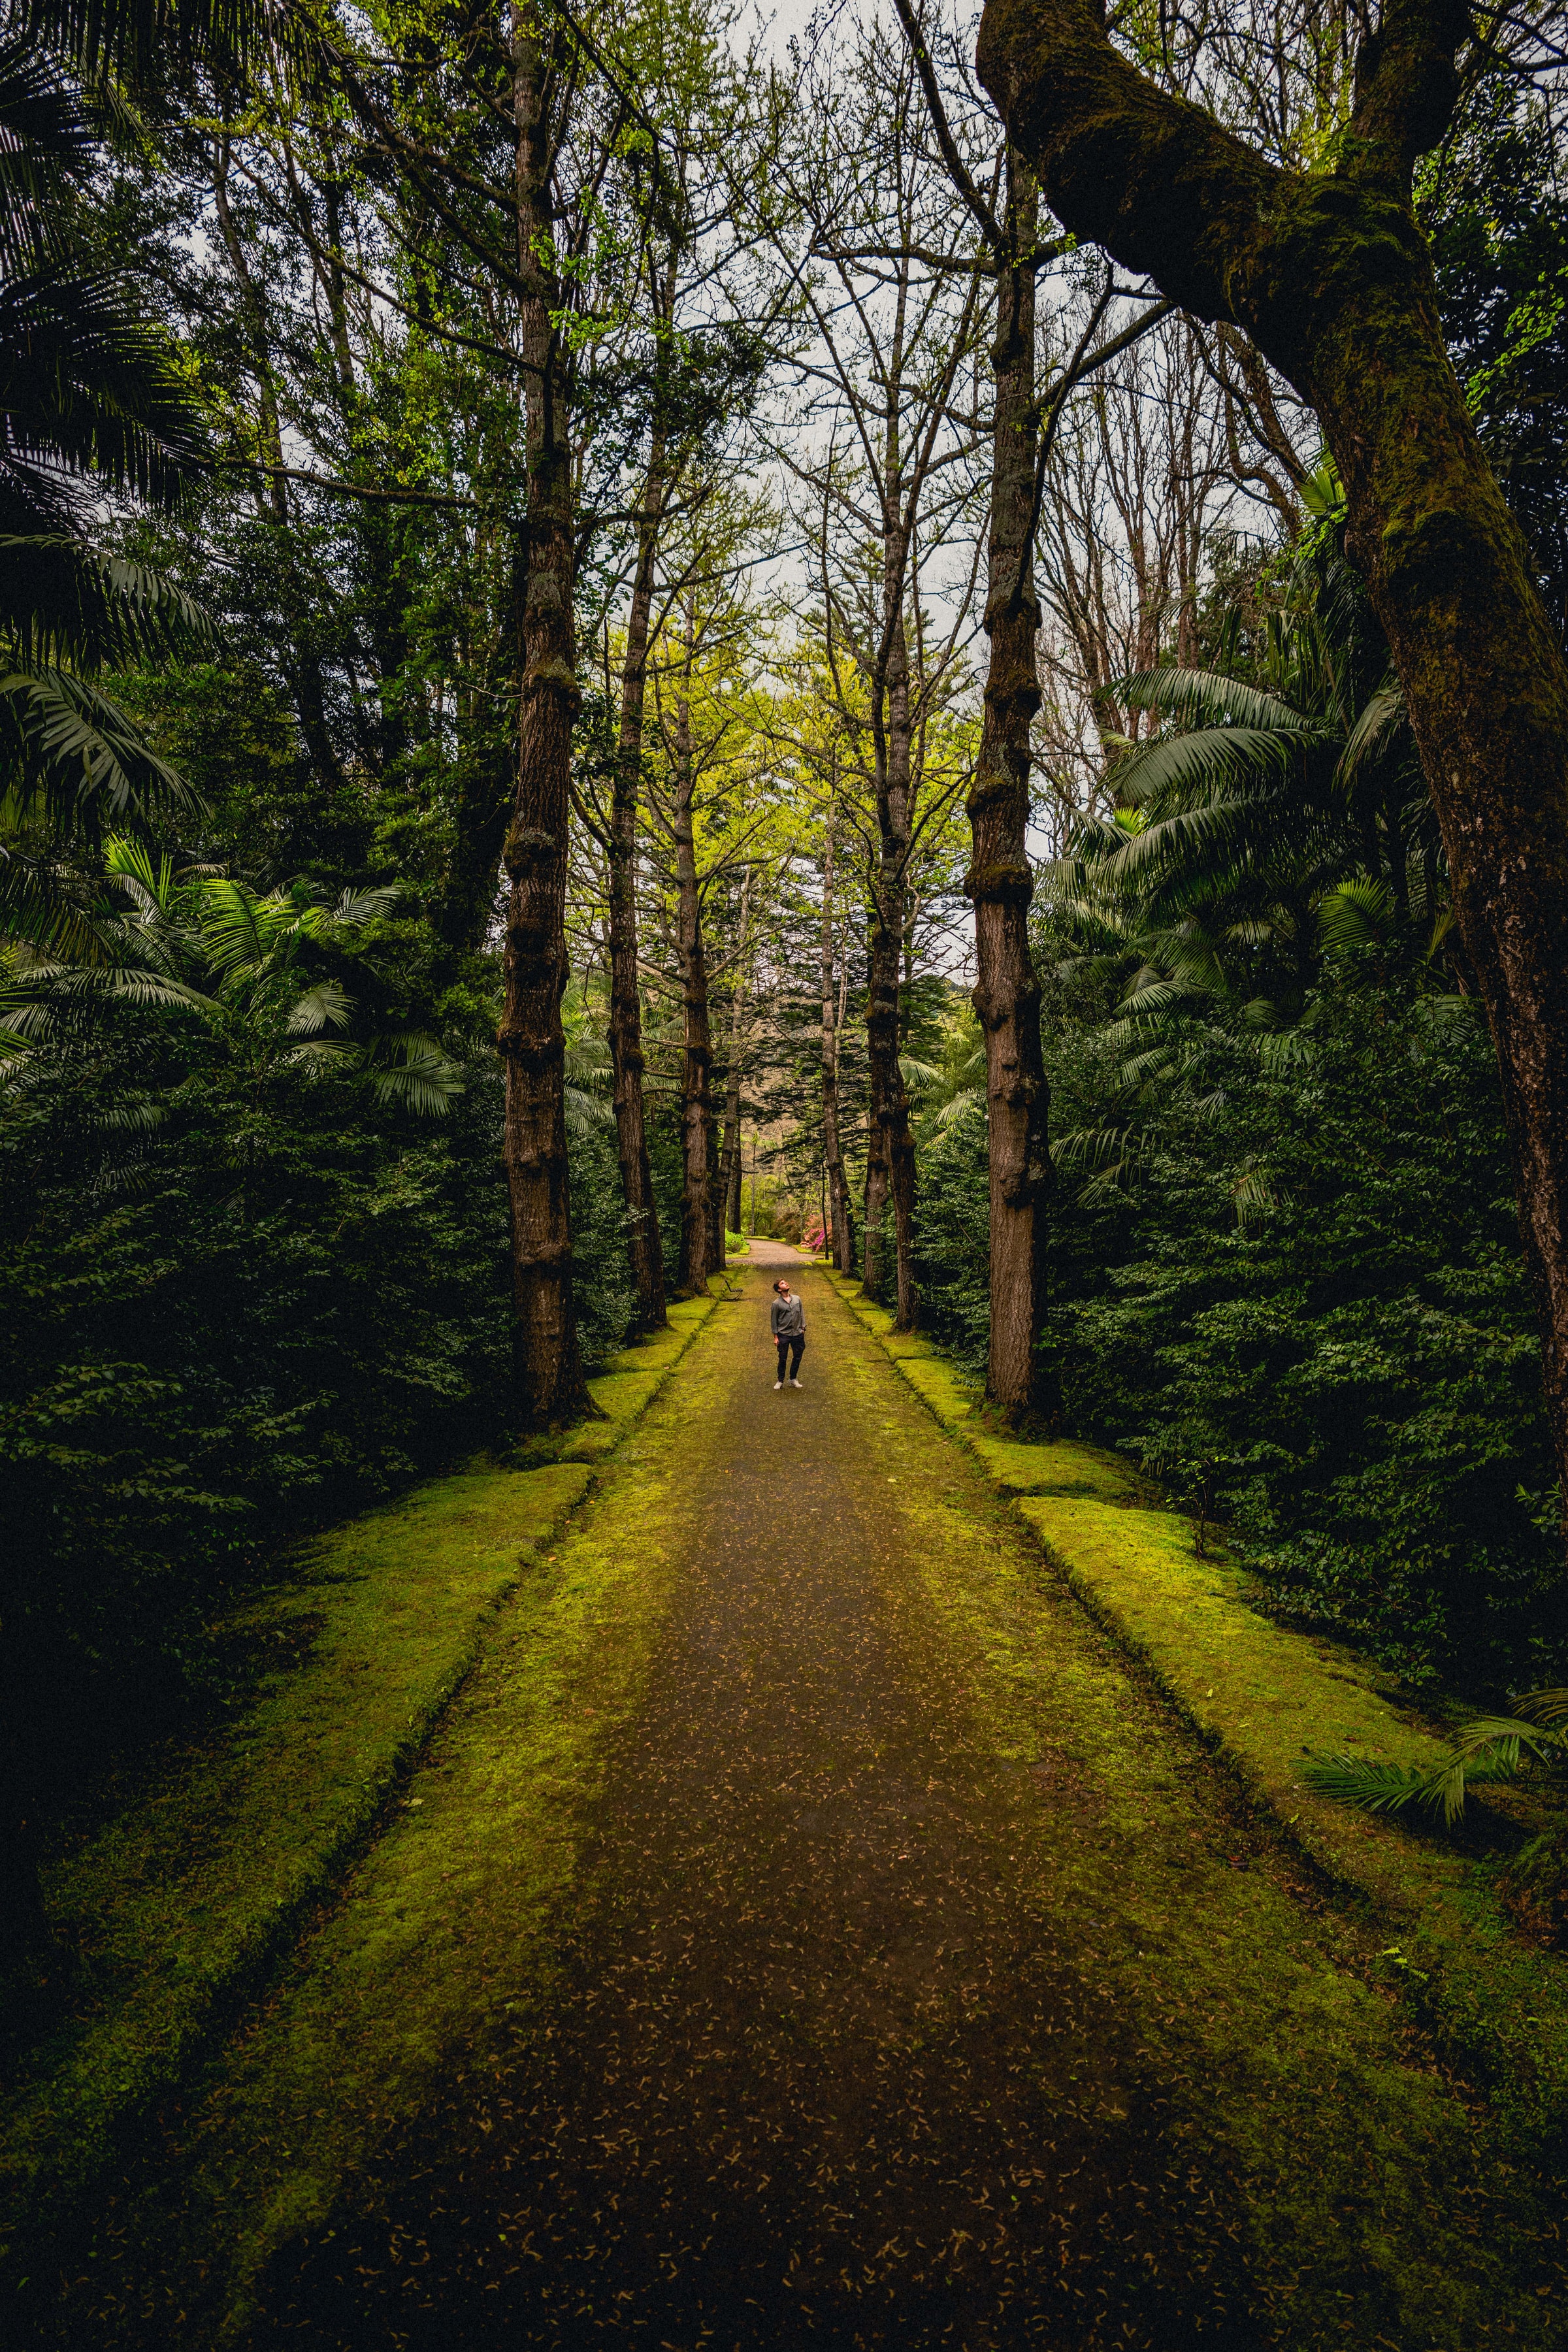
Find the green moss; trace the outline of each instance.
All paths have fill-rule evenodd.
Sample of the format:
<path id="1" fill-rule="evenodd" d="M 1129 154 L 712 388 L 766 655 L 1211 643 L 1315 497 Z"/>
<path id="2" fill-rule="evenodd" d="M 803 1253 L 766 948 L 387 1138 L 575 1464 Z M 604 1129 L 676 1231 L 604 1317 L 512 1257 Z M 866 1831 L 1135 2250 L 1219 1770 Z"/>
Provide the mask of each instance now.
<path id="1" fill-rule="evenodd" d="M 934 1355 L 919 1358 L 905 1358 L 900 1364 L 907 1379 L 942 1422 L 953 1426 L 974 1412 L 979 1402 L 979 1392 L 959 1376 L 952 1366 Z"/>
<path id="2" fill-rule="evenodd" d="M 1558 1958 L 1522 1942 L 1495 1897 L 1488 1867 L 1420 1828 L 1356 1812 L 1311 1795 L 1300 1777 L 1306 1749 L 1342 1750 L 1406 1764 L 1435 1762 L 1447 1743 L 1402 1704 L 1391 1678 L 1345 1647 L 1280 1627 L 1251 1606 L 1246 1579 L 1220 1560 L 1197 1559 L 1188 1521 L 1141 1501 L 1147 1489 L 1120 1456 L 1070 1441 L 1029 1445 L 989 1434 L 974 1418 L 973 1397 L 950 1368 L 930 1360 L 898 1366 L 940 1422 L 961 1437 L 1061 1568 L 1070 1586 L 1121 1645 L 1138 1654 L 1280 1834 L 1398 1941 L 1382 1951 L 1383 1971 L 1437 2033 L 1448 2053 L 1488 2087 L 1515 2143 L 1533 2152 L 1560 2145 L 1568 2131 L 1568 1970 Z M 849 1297 L 856 1317 L 898 1361 L 873 1314 Z"/>
<path id="3" fill-rule="evenodd" d="M 329 2211 L 347 2179 L 363 2175 L 428 2097 L 435 2075 L 483 2077 L 497 2056 L 527 2032 L 534 2004 L 552 1986 L 561 1909 L 603 1780 L 607 1744 L 638 1703 L 677 1565 L 670 1529 L 711 1401 L 700 1357 L 626 1460 L 611 1467 L 589 1510 L 573 1519 L 536 1571 L 513 1591 L 458 1702 L 440 1727 L 390 1823 L 350 1874 L 341 1900 L 301 1943 L 266 2009 L 224 2049 L 205 2092 L 187 2103 L 177 2187 L 155 2185 L 123 2223 L 149 2272 L 187 2283 L 208 2276 L 220 2302 L 208 2316 L 211 2341 L 244 2326 L 251 2283 L 276 2245 Z"/>
<path id="4" fill-rule="evenodd" d="M 1560 2340 L 1560 2321 L 1533 2294 L 1551 2264 L 1558 2218 L 1508 2160 L 1489 2115 L 1436 2071 L 1395 2007 L 1389 1932 L 1304 1902 L 1293 1855 L 1259 1839 L 1128 1675 L 1116 1646 L 1098 1640 L 1062 1585 L 1006 1525 L 1014 1511 L 1000 1499 L 989 1518 L 948 1451 L 900 1416 L 881 1418 L 877 1458 L 907 1529 L 887 1545 L 884 1596 L 912 1677 L 924 1691 L 962 1693 L 973 1748 L 992 1755 L 1005 1804 L 1007 1880 L 1033 1916 L 1037 1944 L 1083 1976 L 1127 2023 L 1136 2059 L 1104 2082 L 1110 2114 L 1155 2105 L 1173 2174 L 1209 2181 L 1231 2220 L 1258 2308 L 1258 2343 L 1314 2352 L 1331 2345 L 1452 2347 L 1498 2339 L 1543 2347 Z M 1185 1528 L 1171 1516 L 1110 1504 L 1043 1496 L 1025 1508 L 1064 1513 L 1056 1532 L 1076 1543 L 1086 1514 L 1131 1545 L 1145 1581 L 1170 1584 L 1196 1608 L 1230 1589 L 1223 1573 L 1194 1560 Z M 1542 1958 L 1514 1946 L 1541 1988 Z M 1082 2079 L 1095 2082 L 1094 2051 L 1085 2045 Z"/>
<path id="5" fill-rule="evenodd" d="M 46 1899 L 58 1933 L 84 1957 L 83 1979 L 70 2007 L 16 2073 L 0 2110 L 0 2246 L 94 2175 L 123 2126 L 177 2084 L 207 2039 L 226 1998 L 263 1971 L 344 1867 L 471 1666 L 498 1605 L 588 1489 L 593 1474 L 566 1434 L 557 1444 L 569 1458 L 522 1469 L 480 1460 L 338 1530 L 314 1546 L 289 1583 L 235 1620 L 236 1638 L 285 1660 L 221 1739 L 174 1757 L 141 1801 L 47 1873 Z M 677 1311 L 648 1370 L 606 1376 L 606 1420 L 591 1424 L 596 1460 L 625 1435 L 712 1309 L 709 1299 Z"/>
<path id="6" fill-rule="evenodd" d="M 994 1435 L 978 1426 L 965 1430 L 965 1439 L 997 1485 L 1012 1494 L 1095 1496 L 1104 1499 L 1131 1500 L 1144 1491 L 1126 1460 L 1108 1451 L 1066 1439 L 1036 1444 Z M 922 1384 L 917 1383 L 929 1403 L 932 1399 Z"/>

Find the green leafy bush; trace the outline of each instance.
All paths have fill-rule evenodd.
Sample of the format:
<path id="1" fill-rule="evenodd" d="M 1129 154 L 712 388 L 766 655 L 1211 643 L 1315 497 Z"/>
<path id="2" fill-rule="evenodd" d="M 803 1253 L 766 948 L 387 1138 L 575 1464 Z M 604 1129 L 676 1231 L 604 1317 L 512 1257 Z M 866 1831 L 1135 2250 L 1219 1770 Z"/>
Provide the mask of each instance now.
<path id="1" fill-rule="evenodd" d="M 989 1180 L 986 1123 L 983 1108 L 976 1104 L 936 1134 L 920 1157 L 915 1225 L 916 1276 L 921 1326 L 966 1369 L 984 1372 L 989 1345 Z M 891 1251 L 891 1223 L 889 1219 L 889 1247 Z"/>
<path id="2" fill-rule="evenodd" d="M 376 1103 L 363 1080 L 333 1066 L 286 1070 L 258 1096 L 247 1069 L 217 1050 L 175 1050 L 134 1008 L 110 1008 L 90 1048 L 38 1059 L 0 1115 L 0 1264 L 10 1307 L 0 1339 L 0 1472 L 7 1500 L 2 1609 L 8 1704 L 34 1724 L 33 1748 L 94 1755 L 226 1674 L 215 1621 L 284 1538 L 342 1516 L 508 1428 L 511 1317 L 498 1068 L 488 1054 L 467 1065 L 463 1089 L 438 1122 Z M 574 1140 L 573 1202 L 584 1348 L 591 1365 L 624 1343 L 631 1309 L 614 1132 L 593 1129 Z M 140 1133 L 104 1121 L 129 1102 L 151 1121 Z"/>
<path id="3" fill-rule="evenodd" d="M 1065 1254 L 1076 1293 L 1063 1312 L 1067 1399 L 1075 1424 L 1128 1448 L 1184 1495 L 1227 1517 L 1237 1547 L 1287 1610 L 1335 1624 L 1413 1676 L 1435 1670 L 1479 1685 L 1545 1670 L 1552 1661 L 1540 1629 L 1561 1567 L 1534 1320 L 1523 1275 L 1491 1046 L 1468 1005 L 1340 988 L 1319 997 L 1310 1047 L 1272 1067 L 1256 1047 L 1214 1032 L 1188 1090 L 1143 1120 L 1126 1192 L 1062 1212 L 1076 1245 Z"/>

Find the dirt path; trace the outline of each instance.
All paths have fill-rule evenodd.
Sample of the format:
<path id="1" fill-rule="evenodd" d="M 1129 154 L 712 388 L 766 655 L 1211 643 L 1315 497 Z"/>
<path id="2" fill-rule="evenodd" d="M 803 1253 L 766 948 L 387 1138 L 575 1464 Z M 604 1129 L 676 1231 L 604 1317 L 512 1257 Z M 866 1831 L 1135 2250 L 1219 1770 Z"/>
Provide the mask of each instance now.
<path id="1" fill-rule="evenodd" d="M 774 1394 L 765 1308 L 772 1267 L 754 1264 L 741 1304 L 721 1311 L 563 1552 L 646 1542 L 664 1596 L 636 1696 L 609 1742 L 569 1888 L 555 1899 L 548 1983 L 522 1930 L 508 1941 L 506 1869 L 469 1897 L 485 1938 L 450 1964 L 525 2023 L 481 2063 L 458 2044 L 414 2111 L 386 2095 L 382 2141 L 321 2222 L 288 2235 L 261 2277 L 243 2341 L 259 2346 L 479 2347 L 1384 2347 L 1549 2344 L 1550 2247 L 1532 2228 L 1530 2188 L 1477 2153 L 1476 2121 L 1366 1979 L 1357 1937 L 1313 1906 L 1227 1807 L 1226 1793 L 1032 1554 L 982 1480 L 818 1276 L 802 1271 L 809 1317 L 803 1391 Z M 493 1782 L 465 1781 L 463 1720 L 433 1761 L 425 1839 L 452 1838 Z M 121 2290 L 118 2328 L 75 2341 L 140 2341 L 123 2314 L 156 2311 L 155 2341 L 185 2340 L 194 2279 Z M 121 2267 L 156 2243 L 164 2185 L 127 2191 Z M 258 2158 L 235 2160 L 205 2228 L 235 2227 Z M 378 2031 L 396 2039 L 396 1989 L 383 1987 Z M 213 2178 L 195 2125 L 184 2160 Z"/>

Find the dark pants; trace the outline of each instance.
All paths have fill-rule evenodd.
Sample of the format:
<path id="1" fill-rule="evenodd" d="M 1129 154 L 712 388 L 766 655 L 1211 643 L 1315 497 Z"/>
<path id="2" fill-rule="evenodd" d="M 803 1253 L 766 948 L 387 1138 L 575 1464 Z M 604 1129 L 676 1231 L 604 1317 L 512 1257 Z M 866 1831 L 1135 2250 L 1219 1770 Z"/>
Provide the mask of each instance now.
<path id="1" fill-rule="evenodd" d="M 789 1363 L 789 1377 L 794 1378 L 797 1375 L 805 1343 L 804 1332 L 782 1337 L 776 1339 L 778 1379 L 782 1383 L 786 1375 L 786 1358 L 792 1359 Z"/>

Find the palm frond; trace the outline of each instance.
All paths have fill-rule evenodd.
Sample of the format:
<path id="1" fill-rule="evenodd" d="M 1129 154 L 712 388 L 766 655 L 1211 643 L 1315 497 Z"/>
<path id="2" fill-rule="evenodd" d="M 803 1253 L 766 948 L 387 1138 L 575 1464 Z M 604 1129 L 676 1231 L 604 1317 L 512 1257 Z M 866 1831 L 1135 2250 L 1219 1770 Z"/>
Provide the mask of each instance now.
<path id="1" fill-rule="evenodd" d="M 328 979 L 317 982 L 296 1000 L 284 1024 L 288 1034 L 300 1036 L 320 1036 L 327 1028 L 346 1029 L 355 1003 L 338 982 Z"/>
<path id="2" fill-rule="evenodd" d="M 595 1130 L 614 1125 L 614 1108 L 605 1098 L 574 1084 L 568 1083 L 563 1086 L 563 1103 L 565 1121 L 569 1135 L 580 1139 Z"/>
<path id="3" fill-rule="evenodd" d="M 1371 697 L 1358 715 L 1344 743 L 1336 772 L 1336 782 L 1348 782 L 1353 780 L 1364 765 L 1383 752 L 1400 730 L 1408 727 L 1408 714 L 1403 687 L 1392 673 Z"/>
<path id="4" fill-rule="evenodd" d="M 1525 1721 L 1546 1726 L 1568 1726 L 1568 1687 L 1546 1687 L 1522 1695 L 1514 1700 L 1512 1712 Z"/>
<path id="5" fill-rule="evenodd" d="M 16 838 L 0 842 L 0 938 L 16 946 L 24 943 L 37 956 L 68 959 L 78 964 L 102 962 L 109 952 L 94 915 L 93 894 L 83 877 L 48 847 L 35 848 Z"/>
<path id="6" fill-rule="evenodd" d="M 279 892 L 261 899 L 241 881 L 216 877 L 200 886 L 200 923 L 205 950 L 216 971 L 226 977 L 261 967 L 269 959 L 279 938 L 296 920 L 296 911 Z"/>
<path id="7" fill-rule="evenodd" d="M 392 913 L 406 895 L 404 885 L 398 884 L 355 891 L 345 889 L 329 912 L 331 925 L 345 928 L 358 928 L 383 919 Z"/>
<path id="8" fill-rule="evenodd" d="M 1237 726 L 1203 729 L 1158 739 L 1130 754 L 1114 771 L 1113 782 L 1118 794 L 1143 808 L 1166 797 L 1228 794 L 1244 795 L 1289 775 L 1309 739 L 1269 730 Z M 1119 847 L 1125 860 L 1142 835 L 1124 835 Z"/>
<path id="9" fill-rule="evenodd" d="M 1445 1767 L 1434 1772 L 1353 1757 L 1347 1753 L 1311 1758 L 1302 1768 L 1302 1780 L 1313 1792 L 1368 1813 L 1392 1813 L 1414 1807 L 1442 1811 L 1449 1823 L 1463 1814 L 1466 1773 L 1463 1768 Z"/>
<path id="10" fill-rule="evenodd" d="M 1343 1754 L 1310 1759 L 1302 1776 L 1313 1790 L 1366 1811 L 1393 1811 L 1412 1804 L 1441 1813 L 1448 1825 L 1463 1817 L 1468 1786 L 1514 1778 L 1524 1760 L 1549 1764 L 1568 1752 L 1568 1690 L 1552 1689 L 1526 1695 L 1510 1716 L 1475 1717 L 1461 1728 L 1447 1757 L 1426 1769 L 1374 1763 Z"/>
<path id="11" fill-rule="evenodd" d="M 935 1118 L 938 1129 L 945 1130 L 967 1117 L 984 1113 L 986 1107 L 986 1095 L 982 1087 L 968 1087 L 956 1094 L 936 1112 Z"/>
<path id="12" fill-rule="evenodd" d="M 147 78 L 163 79 L 170 68 L 201 64 L 242 79 L 252 59 L 265 48 L 296 63 L 309 54 L 309 17 L 290 11 L 280 0 L 21 0 L 20 19 L 28 35 L 64 54 L 89 83 L 111 76 L 134 83 Z"/>
<path id="13" fill-rule="evenodd" d="M 1316 733 L 1316 723 L 1273 693 L 1215 672 L 1169 667 L 1129 675 L 1120 684 L 1121 698 L 1130 708 L 1170 713 L 1191 725 L 1257 731 Z"/>
<path id="14" fill-rule="evenodd" d="M 29 466 L 89 477 L 98 485 L 165 507 L 173 506 L 190 473 L 207 459 L 205 419 L 162 331 L 135 314 L 118 281 L 101 273 L 85 274 L 60 262 L 47 262 L 0 284 L 0 395 L 7 414 L 10 477 Z M 41 515 L 60 513 L 44 499 L 47 485 L 36 478 Z"/>
<path id="15" fill-rule="evenodd" d="M 203 805 L 178 773 L 159 757 L 127 715 L 90 681 L 57 667 L 0 675 L 0 798 L 10 817 L 38 814 L 58 834 L 80 833 L 94 840 L 106 827 L 132 824 L 144 829 L 195 816 Z"/>
<path id="16" fill-rule="evenodd" d="M 424 1116 L 444 1116 L 465 1087 L 460 1066 L 446 1055 L 437 1040 L 422 1032 L 380 1042 L 366 1059 L 376 1097 Z M 595 1102 L 593 1108 L 613 1120 L 613 1111 Z"/>
<path id="17" fill-rule="evenodd" d="M 1320 939 L 1324 953 L 1338 961 L 1371 946 L 1385 944 L 1395 928 L 1396 913 L 1392 893 L 1384 883 L 1363 877 L 1352 877 L 1323 897 L 1317 912 Z"/>
<path id="18" fill-rule="evenodd" d="M 63 666 L 79 673 L 156 661 L 213 640 L 215 628 L 201 608 L 167 577 L 150 567 L 99 552 L 67 533 L 1 533 L 0 625 L 20 667 Z"/>
<path id="19" fill-rule="evenodd" d="M 26 258 L 58 252 L 63 191 L 68 174 L 85 170 L 93 159 L 94 142 L 90 125 L 78 98 L 36 44 L 15 31 L 0 39 L 0 269 L 14 277 Z"/>

